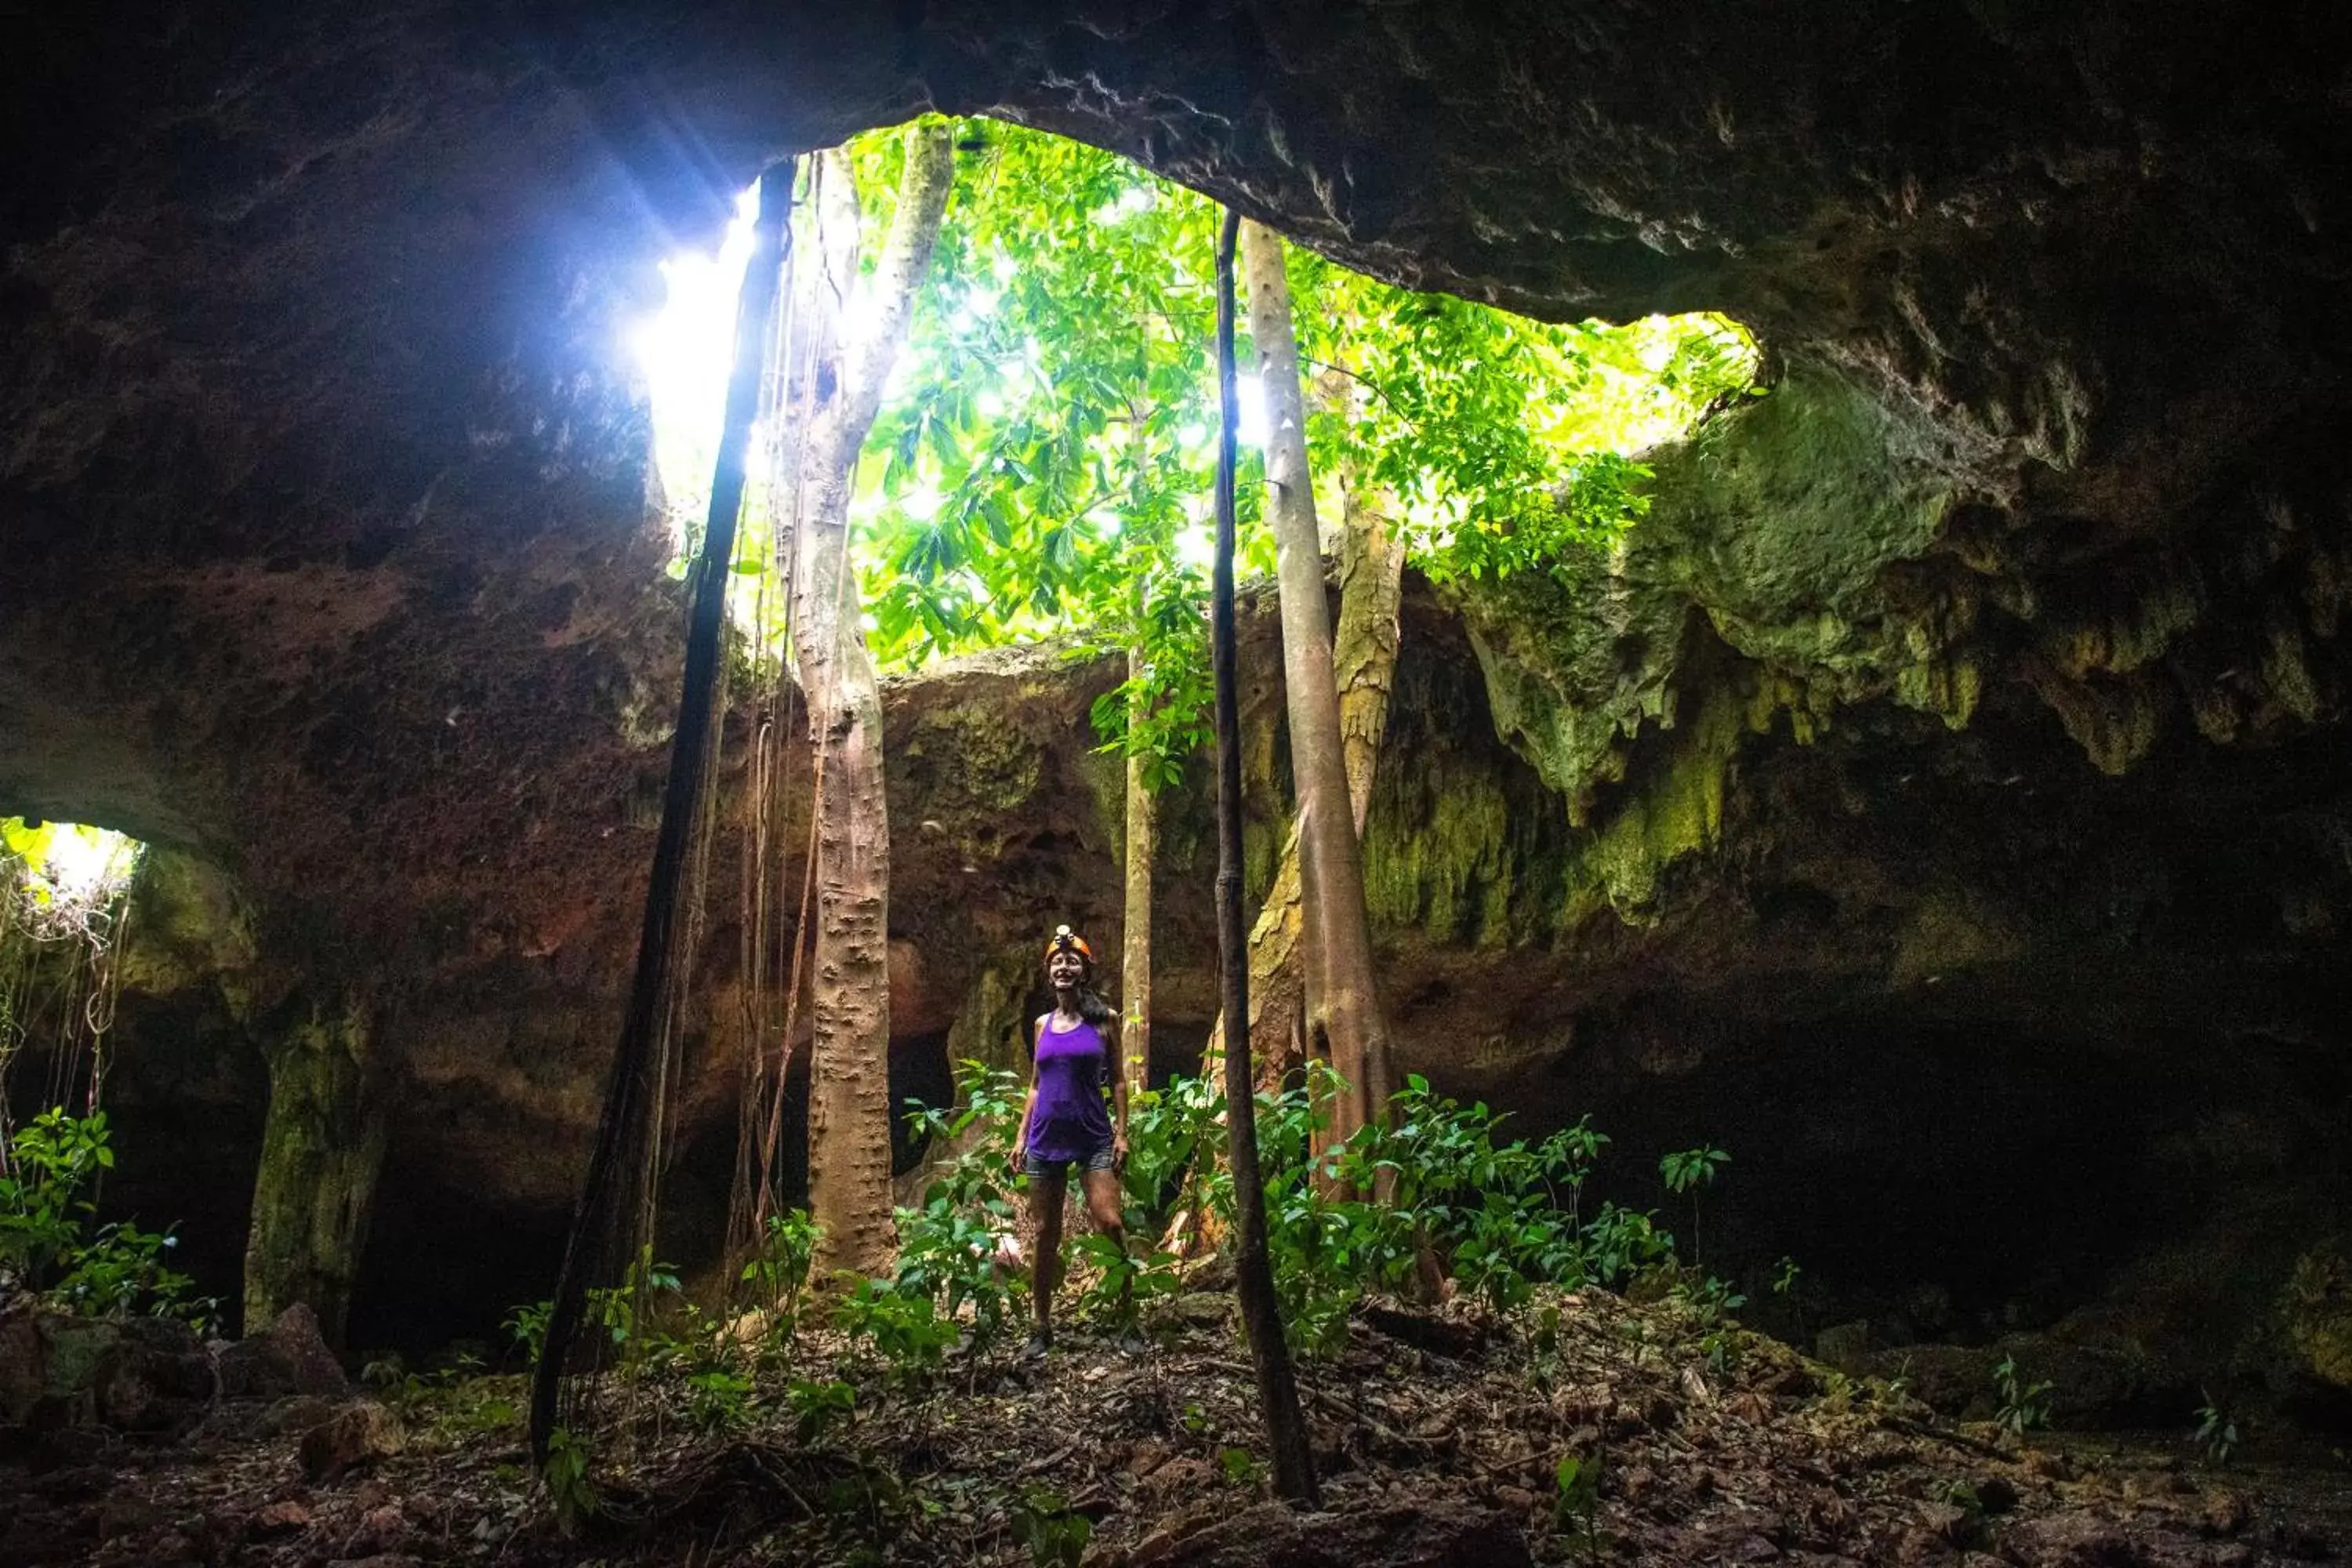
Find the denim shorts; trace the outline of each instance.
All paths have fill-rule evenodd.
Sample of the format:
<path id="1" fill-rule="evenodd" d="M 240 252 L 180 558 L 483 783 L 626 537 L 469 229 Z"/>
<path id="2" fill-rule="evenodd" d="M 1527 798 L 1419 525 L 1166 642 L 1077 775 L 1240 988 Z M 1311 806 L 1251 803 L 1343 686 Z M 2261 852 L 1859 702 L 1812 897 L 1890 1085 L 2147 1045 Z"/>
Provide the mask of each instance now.
<path id="1" fill-rule="evenodd" d="M 1095 1152 L 1068 1161 L 1049 1161 L 1041 1159 L 1034 1150 L 1024 1150 L 1023 1173 L 1033 1178 L 1049 1175 L 1066 1176 L 1068 1168 L 1074 1165 L 1086 1172 L 1110 1172 L 1116 1169 L 1116 1157 L 1110 1145 Z"/>

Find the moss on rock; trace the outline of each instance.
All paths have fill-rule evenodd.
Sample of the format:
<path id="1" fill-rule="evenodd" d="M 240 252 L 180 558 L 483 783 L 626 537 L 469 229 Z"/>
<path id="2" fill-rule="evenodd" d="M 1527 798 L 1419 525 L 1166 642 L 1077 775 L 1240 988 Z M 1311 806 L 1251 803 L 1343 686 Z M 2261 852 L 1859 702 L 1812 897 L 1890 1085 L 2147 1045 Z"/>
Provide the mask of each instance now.
<path id="1" fill-rule="evenodd" d="M 311 1307 L 330 1342 L 340 1340 L 348 1313 L 384 1152 L 386 1125 L 375 1084 L 371 1021 L 356 1002 L 327 1005 L 297 1003 L 268 1046 L 271 1088 L 245 1262 L 244 1319 L 248 1327 L 268 1323 L 297 1302 Z"/>
<path id="2" fill-rule="evenodd" d="M 2339 1240 L 2333 1239 L 2313 1247 L 2297 1258 L 2281 1301 L 2281 1322 L 2297 1358 L 2300 1370 L 2335 1390 L 2352 1393 L 2352 1259 L 2348 1259 Z"/>

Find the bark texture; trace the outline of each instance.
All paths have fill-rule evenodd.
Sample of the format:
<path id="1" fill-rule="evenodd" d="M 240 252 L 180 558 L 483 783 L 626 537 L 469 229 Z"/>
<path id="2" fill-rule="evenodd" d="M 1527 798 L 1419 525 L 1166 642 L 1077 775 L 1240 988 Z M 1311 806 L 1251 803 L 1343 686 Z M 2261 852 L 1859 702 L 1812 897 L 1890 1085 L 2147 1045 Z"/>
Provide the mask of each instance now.
<path id="1" fill-rule="evenodd" d="M 793 644 L 817 773 L 814 795 L 816 873 L 809 1145 L 812 1212 L 823 1228 L 819 1268 L 871 1273 L 886 1268 L 895 1247 L 890 1221 L 888 908 L 888 816 L 883 773 L 883 721 L 877 674 L 864 637 L 845 537 L 856 462 L 937 239 L 952 172 L 952 152 L 944 127 L 912 130 L 892 231 L 869 289 L 864 331 L 849 334 L 840 310 L 857 287 L 856 196 L 846 160 L 827 156 L 821 179 L 820 241 L 800 267 L 796 334 L 810 350 L 789 365 L 784 386 L 798 436 Z"/>
<path id="2" fill-rule="evenodd" d="M 1216 540 L 1212 597 L 1212 650 L 1217 744 L 1217 910 L 1221 995 L 1226 1017 L 1247 1017 L 1248 969 L 1242 927 L 1243 797 L 1234 575 L 1237 409 L 1234 363 L 1234 258 L 1238 216 L 1229 212 L 1223 225 L 1217 256 L 1218 310 L 1217 323 L 1221 427 L 1216 488 Z M 1245 1047 L 1228 1054 L 1224 1064 L 1229 1157 L 1234 1176 L 1236 1288 L 1272 1450 L 1274 1489 L 1283 1498 L 1313 1504 L 1318 1494 L 1316 1477 L 1272 1273 L 1248 1053 Z"/>
<path id="3" fill-rule="evenodd" d="M 1361 852 L 1349 794 L 1319 538 L 1306 447 L 1304 406 L 1281 237 L 1260 225 L 1244 224 L 1253 339 L 1257 347 L 1267 412 L 1268 513 L 1276 531 L 1292 765 L 1298 805 L 1298 851 L 1308 953 L 1307 1047 L 1310 1056 L 1326 1058 L 1346 1085 L 1331 1107 L 1326 1137 L 1339 1143 L 1378 1114 L 1390 1091 L 1388 1045 L 1376 989 L 1364 895 Z"/>
<path id="4" fill-rule="evenodd" d="M 362 1006 L 348 1001 L 331 1005 L 303 1005 L 266 1046 L 271 1089 L 245 1261 L 244 1322 L 248 1332 L 268 1323 L 287 1308 L 300 1302 L 312 1308 L 330 1343 L 341 1343 L 385 1148 L 385 1121 L 374 1090 L 370 1021 Z"/>
<path id="5" fill-rule="evenodd" d="M 1155 861 L 1153 795 L 1145 779 L 1146 758 L 1132 754 L 1125 760 L 1124 922 L 1120 982 L 1123 994 L 1121 1023 L 1123 1068 L 1131 1094 L 1149 1087 L 1150 1051 L 1152 874 Z M 1130 681 L 1140 680 L 1141 655 L 1130 650 L 1127 666 Z M 1140 716 L 1141 698 L 1135 701 L 1135 716 Z"/>

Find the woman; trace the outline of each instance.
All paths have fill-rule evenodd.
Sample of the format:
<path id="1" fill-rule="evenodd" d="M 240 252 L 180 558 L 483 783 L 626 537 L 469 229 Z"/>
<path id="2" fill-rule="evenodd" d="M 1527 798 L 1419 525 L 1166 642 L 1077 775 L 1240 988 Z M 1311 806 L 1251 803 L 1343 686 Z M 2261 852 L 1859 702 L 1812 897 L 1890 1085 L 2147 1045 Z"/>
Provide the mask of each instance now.
<path id="1" fill-rule="evenodd" d="M 1076 1166 L 1088 1215 L 1097 1228 L 1124 1245 L 1119 1173 L 1127 1153 L 1127 1092 L 1117 1053 L 1116 1015 L 1091 985 L 1095 958 L 1088 944 L 1064 924 L 1047 944 L 1045 967 L 1055 998 L 1055 1008 L 1036 1020 L 1033 1043 L 1033 1076 L 1012 1155 L 1013 1167 L 1029 1177 L 1031 1211 L 1035 1228 L 1034 1330 L 1023 1353 L 1033 1358 L 1045 1354 L 1052 1343 L 1051 1300 L 1056 1281 L 1067 1172 Z M 1113 1107 L 1106 1108 L 1105 1088 L 1108 1087 Z"/>

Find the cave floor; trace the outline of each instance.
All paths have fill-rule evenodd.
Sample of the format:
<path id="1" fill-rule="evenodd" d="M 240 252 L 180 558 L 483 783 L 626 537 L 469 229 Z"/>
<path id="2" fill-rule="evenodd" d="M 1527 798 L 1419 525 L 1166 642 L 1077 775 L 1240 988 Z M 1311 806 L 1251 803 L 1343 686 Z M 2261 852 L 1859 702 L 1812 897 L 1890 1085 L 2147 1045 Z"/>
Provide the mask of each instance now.
<path id="1" fill-rule="evenodd" d="M 1669 1302 L 1643 1305 L 1589 1292 L 1563 1298 L 1556 1333 L 1525 1316 L 1501 1328 L 1462 1310 L 1360 1310 L 1337 1351 L 1301 1368 L 1323 1482 L 1323 1512 L 1300 1515 L 1265 1500 L 1252 1374 L 1219 1295 L 1158 1303 L 1153 1342 L 1138 1352 L 1077 1331 L 1040 1365 L 997 1352 L 893 1388 L 825 1334 L 803 1335 L 792 1369 L 762 1376 L 718 1432 L 697 1428 L 684 1380 L 650 1376 L 596 1428 L 600 1513 L 566 1535 L 528 1468 L 519 1375 L 399 1379 L 377 1391 L 404 1434 L 398 1448 L 330 1482 L 309 1479 L 298 1455 L 299 1402 L 220 1404 L 177 1440 L 145 1444 L 84 1432 L 33 1467 L 0 1467 L 0 1564 L 581 1564 L 1072 1563 L 1024 1539 L 1023 1519 L 1090 1521 L 1087 1565 L 1335 1564 L 1369 1568 L 1532 1562 L 2237 1565 L 2325 1559 L 2352 1544 L 2352 1473 L 2326 1451 L 2212 1468 L 2177 1434 L 2007 1436 L 1986 1426 L 1952 1426 L 1886 1384 L 1844 1379 L 1770 1340 Z M 859 1387 L 856 1416 L 809 1442 L 795 1435 L 785 1385 L 838 1374 Z M 1597 1542 L 1558 1506 L 1558 1463 L 1566 1455 L 1600 1458 Z"/>

